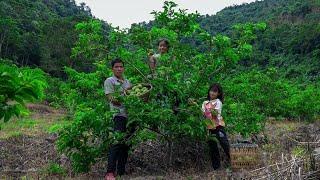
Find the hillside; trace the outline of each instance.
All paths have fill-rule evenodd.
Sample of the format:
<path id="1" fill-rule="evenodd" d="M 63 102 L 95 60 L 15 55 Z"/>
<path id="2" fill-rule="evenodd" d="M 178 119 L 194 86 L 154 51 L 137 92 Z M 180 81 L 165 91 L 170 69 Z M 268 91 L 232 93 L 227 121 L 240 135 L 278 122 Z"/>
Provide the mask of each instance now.
<path id="1" fill-rule="evenodd" d="M 283 76 L 293 79 L 308 80 L 314 81 L 319 78 L 320 66 L 320 27 L 319 23 L 320 17 L 320 3 L 316 0 L 267 0 L 228 7 L 214 15 L 210 16 L 209 15 L 201 16 L 199 20 L 200 24 L 213 35 L 219 33 L 231 35 L 230 33 L 233 25 L 238 23 L 253 22 L 266 22 L 268 26 L 267 30 L 259 35 L 255 43 L 255 50 L 252 58 L 242 61 L 242 69 L 252 65 L 256 65 L 263 69 L 270 67 L 280 67 Z M 52 1 L 42 0 L 33 1 L 27 0 L 19 0 L 15 1 L 3 0 L 0 3 L 0 57 L 9 59 L 19 65 L 37 66 L 41 68 L 52 75 L 60 77 L 63 76 L 62 67 L 66 65 L 70 66 L 72 62 L 70 55 L 78 34 L 75 30 L 74 25 L 79 22 L 93 18 L 89 7 L 84 4 L 77 6 L 74 0 L 56 0 Z M 105 22 L 104 24 L 105 34 L 109 27 Z M 81 70 L 85 69 L 81 67 L 73 67 Z M 145 25 L 152 26 L 152 22 Z"/>
<path id="2" fill-rule="evenodd" d="M 52 75 L 61 77 L 62 73 L 62 67 L 71 63 L 70 61 L 71 49 L 73 47 L 78 35 L 74 28 L 75 24 L 92 18 L 90 8 L 83 4 L 77 6 L 74 0 L 14 0 L 0 0 L 0 57 L 3 58 L 10 59 L 12 62 L 21 66 L 36 66 L 41 68 Z"/>
<path id="3" fill-rule="evenodd" d="M 319 23 L 320 19 L 320 2 L 316 0 L 265 0 L 248 4 L 244 4 L 226 8 L 212 16 L 205 15 L 200 18 L 200 24 L 212 34 L 222 33 L 225 34 L 230 34 L 232 26 L 237 23 L 254 22 L 266 22 L 268 26 L 267 30 L 259 35 L 255 43 L 255 52 L 252 58 L 242 62 L 245 67 L 256 64 L 261 68 L 272 67 L 279 67 L 285 77 L 289 78 L 307 80 L 315 80 L 319 78 L 320 66 L 320 27 Z"/>

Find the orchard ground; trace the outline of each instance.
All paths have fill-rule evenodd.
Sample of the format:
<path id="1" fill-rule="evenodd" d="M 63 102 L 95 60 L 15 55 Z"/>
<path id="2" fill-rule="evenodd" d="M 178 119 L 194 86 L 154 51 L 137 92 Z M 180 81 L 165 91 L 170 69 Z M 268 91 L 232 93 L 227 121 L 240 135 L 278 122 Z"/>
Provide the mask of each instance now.
<path id="1" fill-rule="evenodd" d="M 17 178 L 26 179 L 34 178 L 73 179 L 102 179 L 106 171 L 106 158 L 100 159 L 98 163 L 94 165 L 89 173 L 81 174 L 74 174 L 71 169 L 71 164 L 67 157 L 58 153 L 54 143 L 58 130 L 65 124 L 71 123 L 66 112 L 44 105 L 32 104 L 28 106 L 31 111 L 30 116 L 12 120 L 6 123 L 1 122 L 0 141 L 0 179 L 7 179 Z M 149 141 L 139 145 L 133 149 L 130 155 L 127 170 L 128 174 L 120 179 L 199 179 L 226 178 L 230 171 L 224 168 L 218 171 L 213 171 L 210 166 L 208 151 L 206 144 L 199 142 L 190 142 L 186 139 L 182 139 L 174 144 L 173 155 L 174 158 L 172 164 L 168 164 L 167 155 L 168 149 L 166 144 L 158 141 Z M 320 120 L 311 123 L 301 122 L 294 120 L 276 120 L 270 118 L 267 122 L 264 131 L 257 135 L 253 140 L 257 144 L 265 155 L 264 163 L 272 164 L 278 162 L 281 156 L 287 157 L 294 156 L 307 156 L 307 150 L 306 146 L 302 146 L 297 142 L 307 142 L 319 140 L 320 128 Z M 235 143 L 239 139 L 239 135 L 229 135 L 231 143 Z M 232 176 L 237 176 L 242 173 L 240 170 L 233 170 Z"/>

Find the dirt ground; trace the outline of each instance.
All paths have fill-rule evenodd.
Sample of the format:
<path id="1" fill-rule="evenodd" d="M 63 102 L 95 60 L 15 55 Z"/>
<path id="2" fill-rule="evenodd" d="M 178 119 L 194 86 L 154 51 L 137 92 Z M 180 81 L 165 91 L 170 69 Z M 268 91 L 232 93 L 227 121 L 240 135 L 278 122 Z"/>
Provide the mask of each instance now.
<path id="1" fill-rule="evenodd" d="M 0 179 L 99 179 L 103 179 L 106 169 L 106 159 L 101 159 L 98 163 L 94 165 L 89 173 L 75 175 L 71 170 L 70 162 L 66 156 L 58 154 L 53 141 L 55 135 L 44 129 L 49 129 L 62 119 L 65 115 L 64 111 L 59 111 L 47 106 L 42 105 L 39 107 L 30 107 L 33 111 L 27 124 L 19 127 L 9 127 L 9 125 L 3 125 L 4 127 L 0 132 Z M 168 166 L 167 145 L 158 141 L 146 142 L 136 147 L 129 156 L 127 168 L 128 175 L 123 176 L 121 179 L 225 179 L 232 177 L 236 179 L 241 177 L 245 171 L 250 171 L 250 169 L 245 170 L 229 169 L 223 168 L 218 171 L 213 171 L 210 165 L 207 147 L 205 143 L 195 142 L 189 142 L 186 138 L 180 142 L 173 145 L 174 149 L 172 166 Z M 299 142 L 314 142 L 319 141 L 320 127 L 320 121 L 309 123 L 305 123 L 294 121 L 285 121 L 268 120 L 265 131 L 248 140 L 259 146 L 259 150 L 264 156 L 255 168 L 267 163 L 274 163 L 278 161 L 280 156 L 290 156 L 295 153 L 298 155 L 306 152 L 306 147 L 298 146 Z M 236 135 L 230 135 L 229 137 L 231 145 L 238 142 L 240 138 Z M 60 165 L 60 169 L 53 171 L 55 165 Z M 307 147 L 312 151 L 317 145 Z M 224 167 L 226 166 L 224 159 Z M 36 123 L 28 122 L 35 121 Z"/>

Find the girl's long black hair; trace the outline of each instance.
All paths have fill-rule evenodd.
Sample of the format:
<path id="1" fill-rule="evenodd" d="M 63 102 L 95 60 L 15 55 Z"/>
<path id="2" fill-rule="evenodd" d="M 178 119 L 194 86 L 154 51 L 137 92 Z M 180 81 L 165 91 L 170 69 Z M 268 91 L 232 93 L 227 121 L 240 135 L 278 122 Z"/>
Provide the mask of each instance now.
<path id="1" fill-rule="evenodd" d="M 168 49 L 168 53 L 169 52 L 170 46 L 169 40 L 164 38 L 160 39 L 159 39 L 157 43 L 158 47 L 160 43 L 163 42 L 165 43 Z"/>
<path id="2" fill-rule="evenodd" d="M 219 94 L 217 98 L 223 103 L 224 101 L 224 95 L 221 85 L 217 83 L 215 83 L 211 85 L 208 90 L 207 98 L 210 102 L 210 91 L 218 92 Z"/>

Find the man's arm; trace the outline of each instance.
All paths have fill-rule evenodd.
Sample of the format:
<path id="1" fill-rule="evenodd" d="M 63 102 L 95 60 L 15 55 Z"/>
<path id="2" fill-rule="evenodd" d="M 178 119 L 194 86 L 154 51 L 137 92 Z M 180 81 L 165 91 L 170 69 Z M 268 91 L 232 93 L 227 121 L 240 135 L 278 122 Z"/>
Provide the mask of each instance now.
<path id="1" fill-rule="evenodd" d="M 118 100 L 111 95 L 113 94 L 106 94 L 108 100 L 113 104 L 117 106 L 121 106 L 121 103 L 118 101 L 116 101 Z"/>

